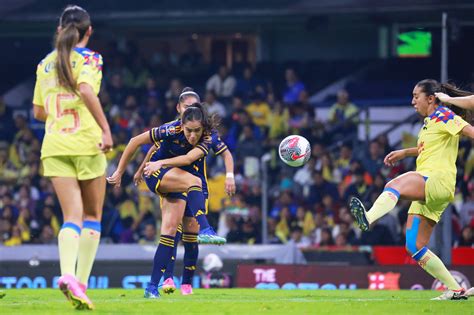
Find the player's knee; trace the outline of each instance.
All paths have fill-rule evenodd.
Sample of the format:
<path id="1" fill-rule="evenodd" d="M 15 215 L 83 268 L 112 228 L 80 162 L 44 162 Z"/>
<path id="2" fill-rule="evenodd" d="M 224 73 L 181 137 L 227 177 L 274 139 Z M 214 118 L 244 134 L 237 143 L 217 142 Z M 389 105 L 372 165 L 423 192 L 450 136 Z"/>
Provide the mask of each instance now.
<path id="1" fill-rule="evenodd" d="M 190 177 L 190 181 L 189 182 L 191 186 L 195 186 L 202 187 L 202 181 L 199 177 L 191 175 Z"/>
<path id="2" fill-rule="evenodd" d="M 388 182 L 385 186 L 385 188 L 389 188 L 397 190 L 399 190 L 399 180 L 396 178 Z"/>
<path id="3" fill-rule="evenodd" d="M 162 222 L 161 230 L 161 234 L 164 235 L 170 235 L 174 236 L 175 235 L 177 230 L 177 226 L 176 222 Z"/>
<path id="4" fill-rule="evenodd" d="M 427 245 L 427 243 L 419 240 L 416 240 L 410 237 L 407 237 L 405 247 L 406 251 L 412 256 L 414 255 Z"/>

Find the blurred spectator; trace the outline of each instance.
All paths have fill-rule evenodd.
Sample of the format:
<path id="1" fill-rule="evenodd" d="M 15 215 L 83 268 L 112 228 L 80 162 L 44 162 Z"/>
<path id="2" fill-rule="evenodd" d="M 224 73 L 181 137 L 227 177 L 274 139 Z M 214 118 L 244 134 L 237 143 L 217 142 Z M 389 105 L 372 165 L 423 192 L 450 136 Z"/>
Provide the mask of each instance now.
<path id="1" fill-rule="evenodd" d="M 276 218 L 281 216 L 280 212 L 285 208 L 289 211 L 289 215 L 292 216 L 296 215 L 297 209 L 298 209 L 298 205 L 294 199 L 292 193 L 288 191 L 283 191 L 276 202 L 275 203 L 271 211 L 270 216 Z"/>
<path id="2" fill-rule="evenodd" d="M 235 94 L 240 96 L 244 98 L 244 99 L 248 99 L 256 92 L 256 88 L 258 84 L 258 80 L 254 77 L 254 73 L 251 67 L 245 67 L 242 74 L 242 77 L 237 80 L 237 82 L 235 90 Z"/>
<path id="3" fill-rule="evenodd" d="M 286 88 L 283 94 L 283 100 L 285 104 L 293 105 L 297 103 L 299 99 L 300 94 L 305 88 L 304 84 L 300 81 L 294 69 L 292 68 L 287 68 L 285 71 Z"/>
<path id="4" fill-rule="evenodd" d="M 12 228 L 12 232 L 10 238 L 4 242 L 4 245 L 7 246 L 17 246 L 22 244 L 21 230 L 19 226 L 18 225 L 14 225 Z"/>
<path id="5" fill-rule="evenodd" d="M 207 105 L 207 110 L 210 115 L 216 114 L 217 115 L 221 118 L 225 118 L 226 116 L 226 110 L 223 104 L 218 101 L 215 94 L 212 90 L 208 90 L 205 96 L 205 100 L 204 100 Z"/>
<path id="6" fill-rule="evenodd" d="M 321 203 L 324 195 L 330 195 L 333 200 L 339 200 L 339 194 L 337 188 L 334 184 L 329 182 L 325 180 L 321 171 L 313 171 L 313 183 L 310 187 L 310 190 L 308 198 L 308 202 L 311 204 L 317 204 Z"/>
<path id="7" fill-rule="evenodd" d="M 334 241 L 332 236 L 331 229 L 329 228 L 323 228 L 321 232 L 321 240 L 318 245 L 321 246 L 332 246 L 334 245 Z"/>
<path id="8" fill-rule="evenodd" d="M 285 240 L 286 239 L 284 235 L 278 235 L 276 229 L 277 225 L 277 221 L 273 218 L 268 218 L 267 224 L 268 234 L 268 243 L 271 244 L 282 244 Z"/>
<path id="9" fill-rule="evenodd" d="M 0 125 L 0 143 L 1 141 L 5 141 L 10 144 L 16 131 L 16 128 L 14 122 L 13 116 L 13 112 L 11 108 L 5 104 L 3 97 L 0 97 L 0 121 L 2 122 Z"/>
<path id="10" fill-rule="evenodd" d="M 116 73 L 112 75 L 112 76 L 108 86 L 107 89 L 111 101 L 113 105 L 116 105 L 121 106 L 124 102 L 127 95 L 129 95 L 129 92 L 127 88 L 125 88 L 122 75 Z"/>
<path id="11" fill-rule="evenodd" d="M 362 167 L 358 167 L 353 173 L 353 181 L 347 188 L 344 193 L 343 197 L 343 201 L 347 204 L 352 197 L 356 197 L 362 200 L 366 200 L 368 190 L 368 186 L 365 181 L 364 178 L 365 171 Z"/>
<path id="12" fill-rule="evenodd" d="M 42 244 L 55 244 L 57 243 L 57 239 L 55 234 L 51 226 L 47 225 L 44 225 L 42 229 L 40 234 L 39 241 Z"/>
<path id="13" fill-rule="evenodd" d="M 299 248 L 309 247 L 311 245 L 311 241 L 308 237 L 303 235 L 303 229 L 298 226 L 291 229 L 290 238 L 288 242 L 289 244 L 293 244 L 297 246 Z"/>
<path id="14" fill-rule="evenodd" d="M 233 96 L 236 85 L 236 80 L 229 72 L 226 66 L 220 66 L 218 72 L 209 78 L 206 84 L 206 91 L 213 91 L 217 97 L 229 97 Z"/>
<path id="15" fill-rule="evenodd" d="M 461 235 L 458 242 L 457 241 L 457 246 L 464 246 L 473 247 L 474 245 L 474 229 L 470 226 L 465 226 L 462 230 Z"/>
<path id="16" fill-rule="evenodd" d="M 393 151 L 393 148 L 390 146 L 389 141 L 387 134 L 383 133 L 385 134 L 380 134 L 376 139 L 376 141 L 380 144 L 384 156 Z"/>
<path id="17" fill-rule="evenodd" d="M 264 133 L 270 124 L 270 119 L 271 111 L 269 105 L 265 101 L 265 95 L 260 92 L 255 92 L 252 96 L 252 102 L 248 105 L 246 109 L 255 125 L 257 125 Z"/>
<path id="18" fill-rule="evenodd" d="M 288 134 L 289 126 L 289 113 L 288 109 L 284 107 L 280 101 L 276 101 L 273 109 L 270 113 L 269 122 L 270 120 L 269 137 L 271 139 L 278 139 L 282 138 Z"/>
<path id="19" fill-rule="evenodd" d="M 339 157 L 335 162 L 335 166 L 338 171 L 341 175 L 343 178 L 349 172 L 350 168 L 350 163 L 352 159 L 352 148 L 351 146 L 347 144 L 343 144 L 341 147 Z"/>
<path id="20" fill-rule="evenodd" d="M 369 147 L 369 151 L 365 158 L 361 161 L 363 161 L 363 165 L 366 171 L 367 171 L 373 176 L 374 176 L 383 168 L 384 164 L 383 160 L 385 155 L 384 154 L 383 149 L 378 141 L 374 140 L 372 142 L 371 140 Z"/>
<path id="21" fill-rule="evenodd" d="M 182 71 L 190 71 L 195 70 L 195 68 L 201 65 L 203 61 L 202 55 L 199 51 L 195 40 L 188 40 L 186 44 L 186 49 L 184 53 L 180 56 L 179 61 L 179 65 Z"/>
<path id="22" fill-rule="evenodd" d="M 184 88 L 184 86 L 182 82 L 179 78 L 173 78 L 170 82 L 168 90 L 165 92 L 165 96 L 166 100 L 172 100 L 175 106 L 177 104 L 179 96 Z"/>
<path id="23" fill-rule="evenodd" d="M 143 235 L 140 239 L 138 244 L 147 245 L 154 245 L 158 244 L 157 237 L 156 228 L 154 224 L 146 224 L 143 231 Z"/>
<path id="24" fill-rule="evenodd" d="M 139 55 L 135 55 L 133 59 L 131 70 L 126 72 L 124 76 L 124 82 L 126 86 L 135 90 L 142 88 L 144 88 L 146 83 L 147 79 L 150 75 L 148 68 L 144 63 L 144 60 Z"/>
<path id="25" fill-rule="evenodd" d="M 329 122 L 335 126 L 331 128 L 332 130 L 333 141 L 341 140 L 348 135 L 357 136 L 357 126 L 359 119 L 357 114 L 359 110 L 356 105 L 355 105 L 349 101 L 349 94 L 344 90 L 340 90 L 337 94 L 337 102 L 332 105 L 329 112 Z"/>
<path id="26" fill-rule="evenodd" d="M 467 187 L 468 189 L 468 193 L 463 204 L 462 203 L 461 207 L 459 211 L 459 214 L 462 226 L 469 226 L 474 227 L 474 180 L 472 180 L 468 183 Z"/>

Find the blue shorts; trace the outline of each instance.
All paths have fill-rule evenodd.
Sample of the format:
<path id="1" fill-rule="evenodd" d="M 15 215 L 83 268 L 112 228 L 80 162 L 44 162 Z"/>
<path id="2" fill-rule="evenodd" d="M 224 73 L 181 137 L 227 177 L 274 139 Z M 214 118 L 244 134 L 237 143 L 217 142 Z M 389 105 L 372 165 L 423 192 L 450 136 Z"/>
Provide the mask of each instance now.
<path id="1" fill-rule="evenodd" d="M 161 195 L 162 194 L 158 191 L 159 187 L 161 181 L 164 176 L 171 168 L 168 168 L 165 167 L 161 168 L 156 172 L 150 176 L 149 177 L 145 177 L 145 181 L 150 191 L 151 191 L 159 195 Z"/>
<path id="2" fill-rule="evenodd" d="M 161 193 L 158 191 L 159 187 L 161 181 L 164 176 L 171 168 L 164 167 L 159 170 L 149 177 L 145 177 L 145 181 L 150 191 L 151 191 L 158 195 L 162 198 L 179 199 L 187 201 L 187 193 L 183 192 Z M 186 206 L 184 216 L 189 217 L 194 217 L 187 204 Z M 205 200 L 205 204 L 206 206 L 205 213 L 207 216 L 208 210 L 208 194 L 204 192 Z"/>

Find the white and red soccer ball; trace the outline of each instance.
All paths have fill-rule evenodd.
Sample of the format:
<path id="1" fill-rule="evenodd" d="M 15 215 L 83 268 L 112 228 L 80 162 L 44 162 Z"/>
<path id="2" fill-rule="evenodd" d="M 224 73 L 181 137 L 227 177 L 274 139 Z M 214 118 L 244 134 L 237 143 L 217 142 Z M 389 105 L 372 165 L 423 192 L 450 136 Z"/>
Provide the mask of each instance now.
<path id="1" fill-rule="evenodd" d="M 310 144 L 307 139 L 301 136 L 297 135 L 290 135 L 281 141 L 279 148 L 279 155 L 281 160 L 288 165 L 294 167 L 298 167 L 303 165 L 310 159 L 311 153 L 311 148 Z"/>

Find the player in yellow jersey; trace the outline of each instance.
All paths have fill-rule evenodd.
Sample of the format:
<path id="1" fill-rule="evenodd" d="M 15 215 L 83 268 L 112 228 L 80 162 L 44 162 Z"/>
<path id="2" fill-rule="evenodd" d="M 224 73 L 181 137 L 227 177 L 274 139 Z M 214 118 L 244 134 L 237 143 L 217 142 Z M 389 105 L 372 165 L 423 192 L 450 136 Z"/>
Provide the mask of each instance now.
<path id="1" fill-rule="evenodd" d="M 424 124 L 418 134 L 418 147 L 390 152 L 385 158 L 385 164 L 390 165 L 408 156 L 417 156 L 416 165 L 416 171 L 408 172 L 399 176 L 387 183 L 383 192 L 377 199 L 370 210 L 366 212 L 362 202 L 356 198 L 352 198 L 350 204 L 351 212 L 361 230 L 365 231 L 369 230 L 369 225 L 389 212 L 394 208 L 399 198 L 412 201 L 408 214 L 406 237 L 406 249 L 424 270 L 444 284 L 448 289 L 435 300 L 455 300 L 466 299 L 474 294 L 474 289 L 464 290 L 456 281 L 439 258 L 427 248 L 430 237 L 444 210 L 454 198 L 456 175 L 456 163 L 460 134 L 474 139 L 474 128 L 461 117 L 453 111 L 456 111 L 462 115 L 462 111 L 457 108 L 451 109 L 441 105 L 435 95 L 436 92 L 446 92 L 452 95 L 460 95 L 465 92 L 447 84 L 441 84 L 435 80 L 427 79 L 417 83 L 413 91 L 412 105 L 419 114 L 424 117 Z"/>
<path id="2" fill-rule="evenodd" d="M 33 102 L 35 118 L 45 122 L 45 136 L 42 144 L 41 155 L 45 176 L 50 177 L 62 209 L 64 221 L 58 236 L 58 241 L 61 275 L 58 284 L 61 290 L 77 309 L 93 309 L 93 305 L 86 294 L 88 280 L 99 244 L 101 229 L 101 220 L 106 184 L 105 178 L 106 160 L 104 153 L 111 150 L 113 144 L 110 129 L 97 95 L 100 87 L 102 76 L 102 55 L 85 48 L 92 33 L 91 21 L 88 12 L 77 6 L 69 6 L 64 9 L 60 18 L 55 41 L 55 50 L 45 57 L 38 66 Z"/>

